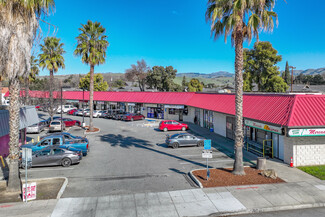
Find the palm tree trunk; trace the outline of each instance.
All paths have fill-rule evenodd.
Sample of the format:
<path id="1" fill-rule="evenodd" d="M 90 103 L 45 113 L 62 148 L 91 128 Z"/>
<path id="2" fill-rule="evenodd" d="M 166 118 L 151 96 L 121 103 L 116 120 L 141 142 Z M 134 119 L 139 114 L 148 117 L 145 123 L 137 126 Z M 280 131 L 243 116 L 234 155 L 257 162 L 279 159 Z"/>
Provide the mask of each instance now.
<path id="1" fill-rule="evenodd" d="M 242 73 L 243 67 L 243 41 L 242 22 L 239 22 L 236 28 L 235 45 L 235 88 L 236 95 L 235 100 L 236 113 L 235 120 L 235 159 L 234 163 L 233 174 L 238 175 L 245 175 L 243 163 L 243 125 L 242 127 L 243 121 L 243 77 Z"/>
<path id="2" fill-rule="evenodd" d="M 54 77 L 53 70 L 51 70 L 50 73 L 50 83 L 49 87 L 50 103 L 49 114 L 51 118 L 51 121 L 53 121 L 54 110 L 53 105 L 53 93 Z"/>
<path id="3" fill-rule="evenodd" d="M 89 97 L 90 115 L 89 130 L 92 131 L 93 129 L 93 102 L 94 86 L 94 65 L 91 65 L 90 68 L 90 94 L 89 92 L 90 96 Z"/>
<path id="4" fill-rule="evenodd" d="M 13 78 L 15 79 L 11 80 L 9 86 L 10 95 L 9 118 L 10 116 L 9 123 L 10 130 L 9 137 L 10 135 L 9 150 L 9 154 L 8 158 L 9 162 L 9 178 L 8 182 L 7 191 L 12 192 L 17 192 L 21 190 L 20 177 L 18 164 L 19 156 L 19 137 L 20 115 L 20 106 L 19 101 L 20 87 L 18 78 Z"/>
<path id="5" fill-rule="evenodd" d="M 30 81 L 28 76 L 26 79 L 25 94 L 25 105 L 29 105 L 29 98 L 30 100 L 29 95 L 29 83 Z"/>

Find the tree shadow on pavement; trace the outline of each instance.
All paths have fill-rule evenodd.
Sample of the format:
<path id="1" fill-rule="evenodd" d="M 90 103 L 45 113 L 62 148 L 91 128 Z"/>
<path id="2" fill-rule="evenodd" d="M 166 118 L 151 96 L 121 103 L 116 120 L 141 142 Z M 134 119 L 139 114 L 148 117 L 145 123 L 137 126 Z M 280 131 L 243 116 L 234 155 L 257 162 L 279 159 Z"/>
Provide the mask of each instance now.
<path id="1" fill-rule="evenodd" d="M 154 148 L 155 146 L 151 144 L 150 143 L 149 141 L 129 136 L 126 137 L 120 134 L 116 135 L 117 134 L 108 134 L 104 135 L 100 135 L 101 141 L 110 143 L 112 147 L 118 147 L 127 148 L 129 149 L 133 147 L 147 150 L 170 157 L 190 163 L 196 165 L 204 167 L 206 167 L 206 164 L 200 163 L 195 161 L 180 157 L 179 156 L 155 149 Z"/>

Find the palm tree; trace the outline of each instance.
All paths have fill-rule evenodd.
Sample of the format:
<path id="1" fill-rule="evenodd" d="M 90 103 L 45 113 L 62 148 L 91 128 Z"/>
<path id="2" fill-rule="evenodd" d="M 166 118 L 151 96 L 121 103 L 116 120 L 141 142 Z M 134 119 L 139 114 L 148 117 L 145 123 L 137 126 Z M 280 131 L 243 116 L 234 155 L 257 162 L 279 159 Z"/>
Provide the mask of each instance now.
<path id="1" fill-rule="evenodd" d="M 23 0 L 12 0 L 8 1 L 0 0 L 0 30 L 1 34 L 0 39 L 0 66 L 0 75 L 5 76 L 9 81 L 10 101 L 9 116 L 10 136 L 8 161 L 9 167 L 9 177 L 7 191 L 16 192 L 21 190 L 18 164 L 19 154 L 19 128 L 20 122 L 19 118 L 20 106 L 19 102 L 20 86 L 19 77 L 29 73 L 31 51 L 34 39 L 37 31 L 39 19 L 42 15 L 48 15 L 50 11 L 54 8 L 54 0 Z"/>
<path id="2" fill-rule="evenodd" d="M 245 175 L 243 164 L 243 153 L 242 149 L 243 145 L 243 85 L 243 76 L 242 72 L 243 68 L 243 41 L 246 40 L 250 42 L 253 36 L 256 36 L 258 41 L 258 34 L 260 29 L 272 31 L 274 26 L 274 18 L 277 18 L 277 14 L 272 11 L 275 4 L 275 0 L 209 0 L 206 15 L 206 20 L 211 22 L 211 35 L 214 35 L 214 39 L 216 39 L 224 33 L 225 41 L 230 34 L 232 43 L 235 47 L 235 88 L 236 94 L 235 98 L 236 108 L 236 119 L 235 142 L 235 159 L 233 173 L 236 175 Z"/>
<path id="3" fill-rule="evenodd" d="M 27 78 L 26 79 L 25 98 L 26 96 L 25 101 L 26 105 L 29 105 L 29 99 L 30 101 L 29 92 L 29 88 L 30 82 L 33 82 L 38 74 L 39 74 L 39 70 L 38 59 L 34 58 L 36 57 L 32 55 L 31 57 L 30 64 L 30 72 Z"/>
<path id="4" fill-rule="evenodd" d="M 74 55 L 81 56 L 83 62 L 90 66 L 90 96 L 89 100 L 90 112 L 90 117 L 89 130 L 92 131 L 93 129 L 93 103 L 94 81 L 94 69 L 95 65 L 97 65 L 105 63 L 106 53 L 107 48 L 109 44 L 107 40 L 107 36 L 105 34 L 105 28 L 98 22 L 93 22 L 88 20 L 87 24 L 80 24 L 83 26 L 79 29 L 80 33 L 78 37 L 76 37 L 77 41 L 77 47 L 74 52 Z"/>
<path id="5" fill-rule="evenodd" d="M 50 83 L 49 87 L 50 99 L 49 113 L 51 117 L 51 120 L 53 120 L 54 111 L 53 98 L 53 93 L 54 75 L 58 70 L 60 68 L 65 68 L 64 59 L 64 57 L 62 56 L 65 52 L 63 48 L 64 43 L 60 43 L 60 39 L 55 37 L 46 37 L 44 40 L 44 45 L 41 45 L 41 54 L 39 54 L 39 66 L 43 68 L 42 69 L 46 68 L 49 70 L 50 74 Z"/>

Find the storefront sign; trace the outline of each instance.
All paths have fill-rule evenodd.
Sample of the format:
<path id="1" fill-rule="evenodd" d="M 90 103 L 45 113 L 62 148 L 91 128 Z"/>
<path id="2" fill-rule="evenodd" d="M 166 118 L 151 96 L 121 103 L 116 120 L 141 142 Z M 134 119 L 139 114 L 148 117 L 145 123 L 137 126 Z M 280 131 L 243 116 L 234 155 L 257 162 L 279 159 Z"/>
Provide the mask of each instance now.
<path id="1" fill-rule="evenodd" d="M 262 123 L 252 121 L 248 120 L 245 120 L 245 125 L 248 126 L 255 128 L 260 129 L 274 133 L 279 134 L 281 135 L 282 133 L 282 129 L 281 127 L 277 127 L 275 126 L 269 125 Z"/>
<path id="2" fill-rule="evenodd" d="M 72 103 L 78 103 L 80 101 L 78 100 L 67 100 L 67 102 Z"/>
<path id="3" fill-rule="evenodd" d="M 135 103 L 128 103 L 128 106 L 135 106 Z"/>
<path id="4" fill-rule="evenodd" d="M 318 136 L 325 136 L 325 128 L 321 129 L 291 129 L 288 131 L 288 135 L 291 137 L 301 137 Z"/>
<path id="5" fill-rule="evenodd" d="M 144 104 L 145 107 L 158 107 L 157 104 Z"/>
<path id="6" fill-rule="evenodd" d="M 184 109 L 184 105 L 166 105 L 163 107 L 167 108 L 171 108 L 180 109 Z"/>
<path id="7" fill-rule="evenodd" d="M 104 102 L 102 101 L 97 101 L 97 104 L 104 104 Z"/>
<path id="8" fill-rule="evenodd" d="M 110 105 L 117 105 L 117 102 L 109 102 Z"/>

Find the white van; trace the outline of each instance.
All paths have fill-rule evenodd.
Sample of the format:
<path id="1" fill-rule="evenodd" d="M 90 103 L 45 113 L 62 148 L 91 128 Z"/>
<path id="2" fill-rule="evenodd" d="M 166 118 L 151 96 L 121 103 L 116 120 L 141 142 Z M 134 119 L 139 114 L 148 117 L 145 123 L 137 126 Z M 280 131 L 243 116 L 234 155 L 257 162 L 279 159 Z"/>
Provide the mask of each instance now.
<path id="1" fill-rule="evenodd" d="M 63 107 L 62 111 L 64 112 L 62 113 L 65 113 L 72 109 L 76 109 L 76 107 L 72 105 L 63 105 L 62 107 Z M 61 107 L 62 106 L 58 106 L 57 113 L 61 113 Z"/>

